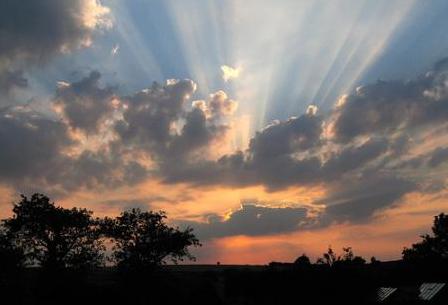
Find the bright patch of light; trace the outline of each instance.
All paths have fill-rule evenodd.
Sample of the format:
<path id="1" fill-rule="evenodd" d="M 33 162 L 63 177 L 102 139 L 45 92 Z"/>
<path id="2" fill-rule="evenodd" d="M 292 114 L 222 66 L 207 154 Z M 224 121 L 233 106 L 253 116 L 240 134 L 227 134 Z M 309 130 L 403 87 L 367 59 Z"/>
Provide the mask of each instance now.
<path id="1" fill-rule="evenodd" d="M 118 44 L 116 44 L 111 50 L 111 55 L 114 56 L 117 54 L 118 54 L 119 48 L 120 48 Z"/>
<path id="2" fill-rule="evenodd" d="M 222 65 L 221 68 L 222 73 L 222 77 L 225 82 L 227 82 L 233 79 L 235 79 L 239 77 L 242 70 L 242 68 L 240 67 L 234 68 L 230 66 L 224 65 Z"/>

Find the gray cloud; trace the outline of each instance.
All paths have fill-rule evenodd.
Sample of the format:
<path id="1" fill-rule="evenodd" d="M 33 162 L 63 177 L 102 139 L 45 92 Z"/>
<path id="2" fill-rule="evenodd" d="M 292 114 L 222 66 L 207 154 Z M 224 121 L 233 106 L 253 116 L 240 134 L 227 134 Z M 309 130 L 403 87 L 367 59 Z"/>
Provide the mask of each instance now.
<path id="1" fill-rule="evenodd" d="M 98 130 L 100 123 L 106 118 L 111 115 L 113 109 L 112 100 L 114 96 L 113 88 L 109 87 L 103 88 L 99 88 L 99 81 L 101 76 L 99 72 L 93 70 L 90 75 L 76 82 L 70 84 L 66 83 L 60 83 L 55 98 L 55 104 L 61 108 L 64 116 L 71 127 L 81 130 L 89 134 L 94 133 Z"/>
<path id="2" fill-rule="evenodd" d="M 428 163 L 429 166 L 432 167 L 436 167 L 441 164 L 447 161 L 448 159 L 448 148 L 446 147 L 438 147 L 438 148 L 434 150 L 429 158 Z"/>
<path id="3" fill-rule="evenodd" d="M 207 215 L 207 222 L 185 221 L 180 222 L 182 226 L 190 226 L 195 229 L 201 239 L 207 239 L 226 236 L 241 235 L 256 236 L 292 232 L 297 230 L 307 218 L 307 209 L 302 207 L 267 207 L 254 204 L 247 203 L 242 205 L 240 209 L 233 212 L 225 219 L 215 214 Z"/>
<path id="4" fill-rule="evenodd" d="M 247 153 L 239 152 L 221 157 L 217 162 L 204 162 L 187 165 L 178 164 L 165 172 L 166 176 L 166 182 L 170 183 L 185 182 L 190 182 L 197 185 L 218 184 L 234 186 L 263 185 L 270 191 L 275 191 L 295 185 L 310 185 L 318 183 L 328 183 L 348 172 L 362 168 L 368 163 L 378 158 L 388 150 L 388 141 L 384 139 L 372 139 L 361 145 L 350 145 L 338 152 L 331 154 L 325 163 L 317 156 L 309 155 L 302 158 L 297 158 L 292 154 L 298 150 L 285 150 L 291 144 L 279 145 L 284 148 L 269 149 L 268 146 L 276 146 L 275 137 L 263 145 L 258 144 L 251 146 Z M 257 142 L 257 138 L 261 133 L 255 136 L 251 143 Z M 290 139 L 291 143 L 295 141 L 295 137 Z"/>
<path id="5" fill-rule="evenodd" d="M 107 150 L 92 151 L 86 150 L 78 155 L 70 155 L 65 152 L 80 144 L 71 138 L 68 132 L 68 126 L 62 122 L 47 117 L 33 111 L 26 107 L 9 107 L 0 111 L 0 144 L 2 148 L 0 152 L 0 181 L 20 189 L 26 189 L 31 186 L 35 189 L 47 190 L 53 193 L 58 187 L 65 191 L 76 190 L 83 187 L 87 188 L 114 187 L 131 184 L 137 184 L 147 177 L 149 171 L 137 162 L 124 160 L 119 156 L 111 153 Z"/>
<path id="6" fill-rule="evenodd" d="M 12 106 L 25 103 L 17 98 L 16 89 L 30 89 L 26 74 L 32 69 L 41 67 L 55 57 L 61 54 L 66 54 L 74 50 L 91 44 L 95 30 L 108 27 L 110 23 L 108 14 L 109 9 L 103 6 L 97 0 L 73 0 L 69 1 L 49 0 L 35 0 L 23 1 L 5 0 L 0 2 L 0 106 Z"/>
<path id="7" fill-rule="evenodd" d="M 28 87 L 28 82 L 24 75 L 24 74 L 22 70 L 14 70 L 12 71 L 7 69 L 3 71 L 0 68 L 0 92 L 1 92 L 5 94 L 9 94 L 13 89 L 20 88 L 24 88 Z"/>
<path id="8" fill-rule="evenodd" d="M 183 163 L 164 169 L 166 183 L 189 182 L 200 185 L 209 184 L 221 184 L 238 186 L 261 184 L 272 190 L 279 189 L 300 183 L 307 184 L 315 182 L 321 169 L 321 162 L 319 158 L 309 155 L 309 150 L 318 145 L 322 122 L 321 118 L 310 114 L 305 114 L 299 117 L 290 119 L 284 122 L 276 122 L 256 134 L 250 142 L 249 149 L 245 152 L 237 152 L 222 157 L 215 162 L 211 161 L 201 161 L 193 163 Z M 308 155 L 300 159 L 292 155 L 298 152 L 304 152 Z"/>
<path id="9" fill-rule="evenodd" d="M 173 137 L 173 124 L 177 122 L 184 112 L 184 105 L 190 95 L 194 93 L 196 87 L 195 83 L 189 80 L 171 81 L 164 86 L 154 83 L 152 87 L 141 91 L 131 96 L 123 98 L 127 101 L 127 109 L 123 114 L 123 120 L 117 124 L 116 130 L 125 145 L 131 145 L 135 147 L 162 154 L 168 150 Z"/>
<path id="10" fill-rule="evenodd" d="M 417 128 L 438 124 L 445 121 L 448 114 L 448 74 L 445 65 L 438 63 L 434 70 L 412 81 L 380 81 L 376 83 L 358 88 L 355 92 L 344 99 L 340 107 L 337 107 L 333 115 L 335 119 L 334 129 L 337 139 L 344 142 L 351 141 L 355 136 L 375 134 L 388 134 L 407 127 L 408 132 Z"/>
<path id="11" fill-rule="evenodd" d="M 370 161 L 374 160 L 382 154 L 386 152 L 388 148 L 388 140 L 384 138 L 380 139 L 371 139 L 359 146 L 349 146 L 337 154 L 333 154 L 330 158 L 324 165 L 322 171 L 323 176 L 329 179 L 338 177 L 344 173 L 356 169 L 361 168 Z"/>
<path id="12" fill-rule="evenodd" d="M 292 118 L 286 121 L 279 122 L 275 122 L 256 134 L 250 142 L 249 152 L 256 158 L 267 158 L 285 155 L 306 150 L 318 145 L 321 132 L 322 118 L 319 116 L 306 114 L 296 118 Z"/>
<path id="13" fill-rule="evenodd" d="M 224 118 L 232 112 L 236 104 L 234 101 L 228 99 L 224 93 L 220 91 L 212 95 L 209 101 L 194 102 L 191 110 L 186 110 L 186 103 L 194 93 L 197 85 L 191 80 L 170 80 L 163 86 L 156 83 L 150 88 L 141 91 L 131 96 L 122 98 L 126 101 L 126 109 L 123 113 L 123 120 L 117 122 L 115 129 L 120 138 L 120 143 L 129 146 L 146 151 L 159 162 L 162 170 L 176 162 L 185 163 L 196 152 L 214 141 L 221 139 L 229 128 Z"/>
<path id="14" fill-rule="evenodd" d="M 338 182 L 332 185 L 326 197 L 318 202 L 327 206 L 326 210 L 321 220 L 321 224 L 325 225 L 329 222 L 350 221 L 355 222 L 364 221 L 373 215 L 376 211 L 389 208 L 407 193 L 419 189 L 415 183 L 408 180 L 390 175 L 375 173 L 375 175 L 367 174 Z"/>
<path id="15" fill-rule="evenodd" d="M 68 138 L 66 126 L 60 122 L 48 119 L 23 107 L 18 107 L 13 109 L 4 109 L 0 111 L 0 145 L 2 148 L 0 151 L 0 176 L 3 181 L 9 183 L 16 182 L 25 178 L 31 181 L 44 179 L 49 180 L 58 175 L 56 169 L 67 161 L 61 156 L 60 151 L 69 145 L 73 144 L 73 141 Z"/>
<path id="16" fill-rule="evenodd" d="M 161 196 L 152 196 L 139 199 L 126 199 L 122 200 L 118 199 L 94 202 L 104 208 L 113 207 L 118 207 L 122 209 L 122 210 L 126 210 L 134 208 L 139 208 L 143 210 L 147 210 L 147 209 L 151 208 L 151 204 L 155 202 L 160 202 L 172 204 L 177 203 L 171 199 Z"/>
<path id="17" fill-rule="evenodd" d="M 49 0 L 33 0 L 25 1 L 5 0 L 0 2 L 0 67 L 7 63 L 11 64 L 17 60 L 24 62 L 41 63 L 46 61 L 57 53 L 66 52 L 88 44 L 92 38 L 93 30 L 105 22 L 106 8 L 91 0 L 73 0 L 69 1 Z"/>

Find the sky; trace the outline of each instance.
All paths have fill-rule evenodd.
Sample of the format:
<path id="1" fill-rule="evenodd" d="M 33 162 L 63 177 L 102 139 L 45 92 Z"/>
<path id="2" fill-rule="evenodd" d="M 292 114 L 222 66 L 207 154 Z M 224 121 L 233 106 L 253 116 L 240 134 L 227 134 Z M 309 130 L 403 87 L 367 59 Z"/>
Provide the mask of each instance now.
<path id="1" fill-rule="evenodd" d="M 204 246 L 193 251 L 198 263 L 263 264 L 273 261 L 292 261 L 304 252 L 314 260 L 330 246 L 338 251 L 350 245 L 356 254 L 386 260 L 400 258 L 403 248 L 417 241 L 419 235 L 429 232 L 433 217 L 447 210 L 448 124 L 448 25 L 446 1 L 381 0 L 375 1 L 219 0 L 70 0 L 35 0 L 23 1 L 3 0 L 0 7 L 0 217 L 7 217 L 19 194 L 45 193 L 63 207 L 87 207 L 98 216 L 114 216 L 127 209 L 165 210 L 171 226 L 192 227 Z"/>

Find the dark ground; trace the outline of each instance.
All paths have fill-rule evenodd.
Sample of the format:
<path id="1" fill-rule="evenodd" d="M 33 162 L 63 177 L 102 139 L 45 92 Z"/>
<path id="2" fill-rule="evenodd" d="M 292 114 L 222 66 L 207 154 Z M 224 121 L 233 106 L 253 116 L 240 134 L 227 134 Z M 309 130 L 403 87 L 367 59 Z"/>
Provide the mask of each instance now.
<path id="1" fill-rule="evenodd" d="M 424 282 L 448 282 L 448 265 L 407 265 L 400 262 L 386 262 L 373 265 L 331 267 L 319 265 L 299 267 L 289 264 L 274 264 L 270 266 L 189 265 L 165 266 L 155 272 L 121 272 L 113 268 L 106 268 L 81 272 L 70 271 L 49 273 L 37 268 L 31 268 L 2 275 L 0 284 L 1 304 L 205 304 L 252 304 L 256 305 L 275 304 L 374 304 L 377 287 L 416 287 Z M 393 304 L 421 304 L 415 301 L 395 299 Z M 438 303 L 442 304 L 445 300 L 439 299 Z"/>

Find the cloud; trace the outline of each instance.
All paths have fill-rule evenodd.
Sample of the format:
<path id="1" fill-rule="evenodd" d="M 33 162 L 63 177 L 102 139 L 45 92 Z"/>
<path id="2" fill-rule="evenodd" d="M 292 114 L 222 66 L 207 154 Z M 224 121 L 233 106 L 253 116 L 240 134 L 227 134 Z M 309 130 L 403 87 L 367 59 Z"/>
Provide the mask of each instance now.
<path id="1" fill-rule="evenodd" d="M 179 162 L 188 162 L 188 158 L 200 150 L 205 148 L 213 142 L 222 139 L 229 128 L 225 118 L 235 111 L 237 103 L 231 99 L 222 91 L 212 94 L 208 101 L 194 101 L 191 109 L 187 110 L 186 103 L 196 91 L 196 84 L 190 80 L 169 80 L 164 86 L 154 83 L 152 87 L 141 91 L 131 96 L 123 97 L 125 107 L 122 120 L 117 123 L 115 129 L 119 137 L 119 143 L 128 146 L 145 151 L 162 166 Z"/>
<path id="2" fill-rule="evenodd" d="M 56 107 L 60 110 L 67 121 L 70 127 L 81 130 L 88 134 L 96 132 L 99 128 L 100 123 L 110 116 L 114 108 L 113 102 L 114 96 L 113 88 L 109 87 L 103 88 L 99 88 L 99 81 L 101 76 L 99 72 L 93 71 L 86 77 L 77 82 L 71 83 L 60 82 L 56 93 L 55 102 Z"/>
<path id="3" fill-rule="evenodd" d="M 28 82 L 24 75 L 23 71 L 21 70 L 13 70 L 15 71 L 8 70 L 0 71 L 0 92 L 6 93 L 7 94 L 14 89 L 19 88 L 24 88 L 28 87 Z"/>
<path id="4" fill-rule="evenodd" d="M 337 153 L 332 155 L 324 165 L 322 171 L 326 179 L 336 178 L 345 173 L 362 167 L 369 162 L 376 159 L 383 154 L 387 152 L 388 148 L 388 140 L 383 138 L 379 139 L 373 138 L 358 146 L 349 146 Z"/>
<path id="5" fill-rule="evenodd" d="M 151 209 L 151 204 L 155 202 L 159 202 L 172 204 L 176 203 L 173 200 L 162 196 L 150 196 L 138 199 L 117 199 L 101 201 L 99 202 L 95 202 L 96 205 L 99 205 L 106 210 L 110 208 L 119 208 L 124 211 L 129 209 L 138 208 L 144 210 Z"/>
<path id="6" fill-rule="evenodd" d="M 109 9 L 101 4 L 96 0 L 75 0 L 69 1 L 47 0 L 31 0 L 29 1 L 1 1 L 0 6 L 0 66 L 19 60 L 25 62 L 43 62 L 58 53 L 68 52 L 83 46 L 91 45 L 93 31 L 98 28 L 110 26 L 110 21 L 108 17 Z"/>
<path id="7" fill-rule="evenodd" d="M 68 192 L 78 190 L 82 188 L 97 189 L 106 187 L 111 188 L 130 184 L 134 185 L 140 182 L 148 176 L 148 169 L 141 164 L 132 160 L 128 160 L 115 154 L 109 149 L 100 149 L 96 151 L 86 150 L 78 152 L 80 142 L 71 136 L 68 125 L 62 121 L 43 115 L 23 106 L 3 108 L 0 112 L 0 144 L 3 148 L 0 152 L 0 181 L 4 184 L 9 185 L 19 190 L 28 189 L 31 185 L 34 190 L 53 192 Z"/>
<path id="8" fill-rule="evenodd" d="M 448 148 L 444 147 L 439 147 L 433 151 L 428 161 L 428 165 L 431 167 L 436 167 L 445 162 L 448 160 Z"/>
<path id="9" fill-rule="evenodd" d="M 203 160 L 192 164 L 176 166 L 164 172 L 166 183 L 188 182 L 195 186 L 214 185 L 234 187 L 243 187 L 251 185 L 262 185 L 270 192 L 292 187 L 321 185 L 327 193 L 317 202 L 329 207 L 320 222 L 335 221 L 362 221 L 398 203 L 403 196 L 411 192 L 428 192 L 428 185 L 445 185 L 440 181 L 421 172 L 417 176 L 409 172 L 409 168 L 416 170 L 425 166 L 438 167 L 448 159 L 448 154 L 443 147 L 432 150 L 430 140 L 424 137 L 424 133 L 437 135 L 437 130 L 444 130 L 448 114 L 447 73 L 443 65 L 437 64 L 433 70 L 411 81 L 382 81 L 358 88 L 351 94 L 342 97 L 328 115 L 318 115 L 315 107 L 309 107 L 305 114 L 282 121 L 275 121 L 252 137 L 248 150 L 225 155 L 216 160 Z M 421 151 L 426 142 L 427 147 L 417 156 L 415 151 Z"/>
<path id="10" fill-rule="evenodd" d="M 23 89 L 28 88 L 28 81 L 25 75 L 32 68 L 42 66 L 58 55 L 69 53 L 82 47 L 86 47 L 92 44 L 93 36 L 96 31 L 111 27 L 110 11 L 97 0 L 77 0 L 69 1 L 47 0 L 11 1 L 0 1 L 0 106 L 22 104 L 24 101 L 17 101 L 14 97 L 15 89 Z"/>
<path id="11" fill-rule="evenodd" d="M 4 183 L 11 184 L 17 183 L 25 180 L 30 181 L 36 181 L 44 180 L 49 182 L 58 175 L 57 168 L 65 164 L 66 159 L 59 153 L 74 142 L 68 137 L 67 128 L 63 123 L 45 118 L 41 115 L 30 110 L 25 107 L 17 107 L 12 109 L 2 109 L 0 112 L 0 144 L 2 148 L 0 151 L 0 178 Z"/>
<path id="12" fill-rule="evenodd" d="M 168 144 L 173 139 L 174 125 L 184 114 L 184 105 L 188 98 L 196 91 L 196 84 L 190 80 L 169 80 L 165 85 L 161 85 L 154 83 L 152 87 L 140 91 L 133 95 L 124 98 L 126 110 L 123 113 L 123 120 L 117 124 L 116 130 L 124 145 L 132 145 L 137 148 L 145 149 L 163 155 L 169 149 Z"/>
<path id="13" fill-rule="evenodd" d="M 424 132 L 433 135 L 444 128 L 447 115 L 448 98 L 445 93 L 447 71 L 439 64 L 434 70 L 411 81 L 383 81 L 362 87 L 341 98 L 329 113 L 320 112 L 312 105 L 301 115 L 281 121 L 274 121 L 253 136 L 246 150 L 212 154 L 213 148 L 225 144 L 238 104 L 223 91 L 212 93 L 207 99 L 191 101 L 197 86 L 192 80 L 169 80 L 164 84 L 155 83 L 150 87 L 125 96 L 119 94 L 118 88 L 101 85 L 100 72 L 93 72 L 76 82 L 59 82 L 54 101 L 60 120 L 37 114 L 24 108 L 4 108 L 0 123 L 3 127 L 1 133 L 3 182 L 18 186 L 35 178 L 42 185 L 51 185 L 68 191 L 83 188 L 113 188 L 125 185 L 135 185 L 147 179 L 153 179 L 168 184 L 185 183 L 195 188 L 263 186 L 270 193 L 293 187 L 321 187 L 324 193 L 317 203 L 328 206 L 321 223 L 336 221 L 360 221 L 395 205 L 407 193 L 417 191 L 426 192 L 429 181 L 437 185 L 444 185 L 424 175 L 410 175 L 407 171 L 439 167 L 448 157 L 443 146 L 437 148 L 422 136 Z M 231 218 L 214 221 L 211 228 L 232 234 L 257 234 L 250 231 L 225 231 L 228 225 L 239 227 L 238 220 L 253 215 L 254 210 L 279 215 L 283 212 L 255 206 L 245 206 Z M 38 141 L 43 144 L 38 147 L 32 146 Z M 259 220 L 254 220 L 254 226 L 258 228 Z M 288 230 L 274 227 L 272 231 Z"/>
<path id="14" fill-rule="evenodd" d="M 222 72 L 222 77 L 225 82 L 235 79 L 239 77 L 241 72 L 242 72 L 242 68 L 240 67 L 234 68 L 230 66 L 224 65 L 223 65 L 220 67 Z"/>
<path id="15" fill-rule="evenodd" d="M 304 151 L 310 149 L 319 144 L 321 132 L 322 118 L 313 114 L 307 114 L 292 118 L 285 121 L 276 121 L 269 125 L 260 132 L 257 132 L 255 136 L 251 139 L 249 146 L 250 153 L 256 158 L 273 157 L 283 155 L 289 155 L 296 152 Z"/>
<path id="16" fill-rule="evenodd" d="M 245 203 L 237 210 L 232 212 L 224 218 L 216 214 L 207 215 L 206 222 L 188 221 L 180 221 L 181 226 L 191 226 L 201 239 L 206 239 L 237 235 L 243 235 L 254 236 L 293 232 L 299 229 L 301 225 L 307 218 L 307 209 L 302 207 L 272 207 L 264 206 L 252 203 Z"/>
<path id="17" fill-rule="evenodd" d="M 343 221 L 358 222 L 365 221 L 376 212 L 390 207 L 400 199 L 407 193 L 418 190 L 418 186 L 414 182 L 401 178 L 386 174 L 379 174 L 371 175 L 366 173 L 365 175 L 356 177 L 338 182 L 332 185 L 325 198 L 321 199 L 318 203 L 327 205 L 327 207 L 320 221 L 322 225 L 328 225 L 328 222 L 345 222 Z"/>
<path id="18" fill-rule="evenodd" d="M 377 83 L 360 87 L 352 94 L 344 97 L 336 108 L 329 123 L 332 126 L 335 138 L 339 141 L 347 142 L 358 136 L 374 134 L 389 134 L 404 129 L 411 132 L 417 128 L 422 128 L 439 124 L 444 122 L 448 114 L 448 74 L 439 63 L 433 70 L 412 81 L 378 81 Z"/>

